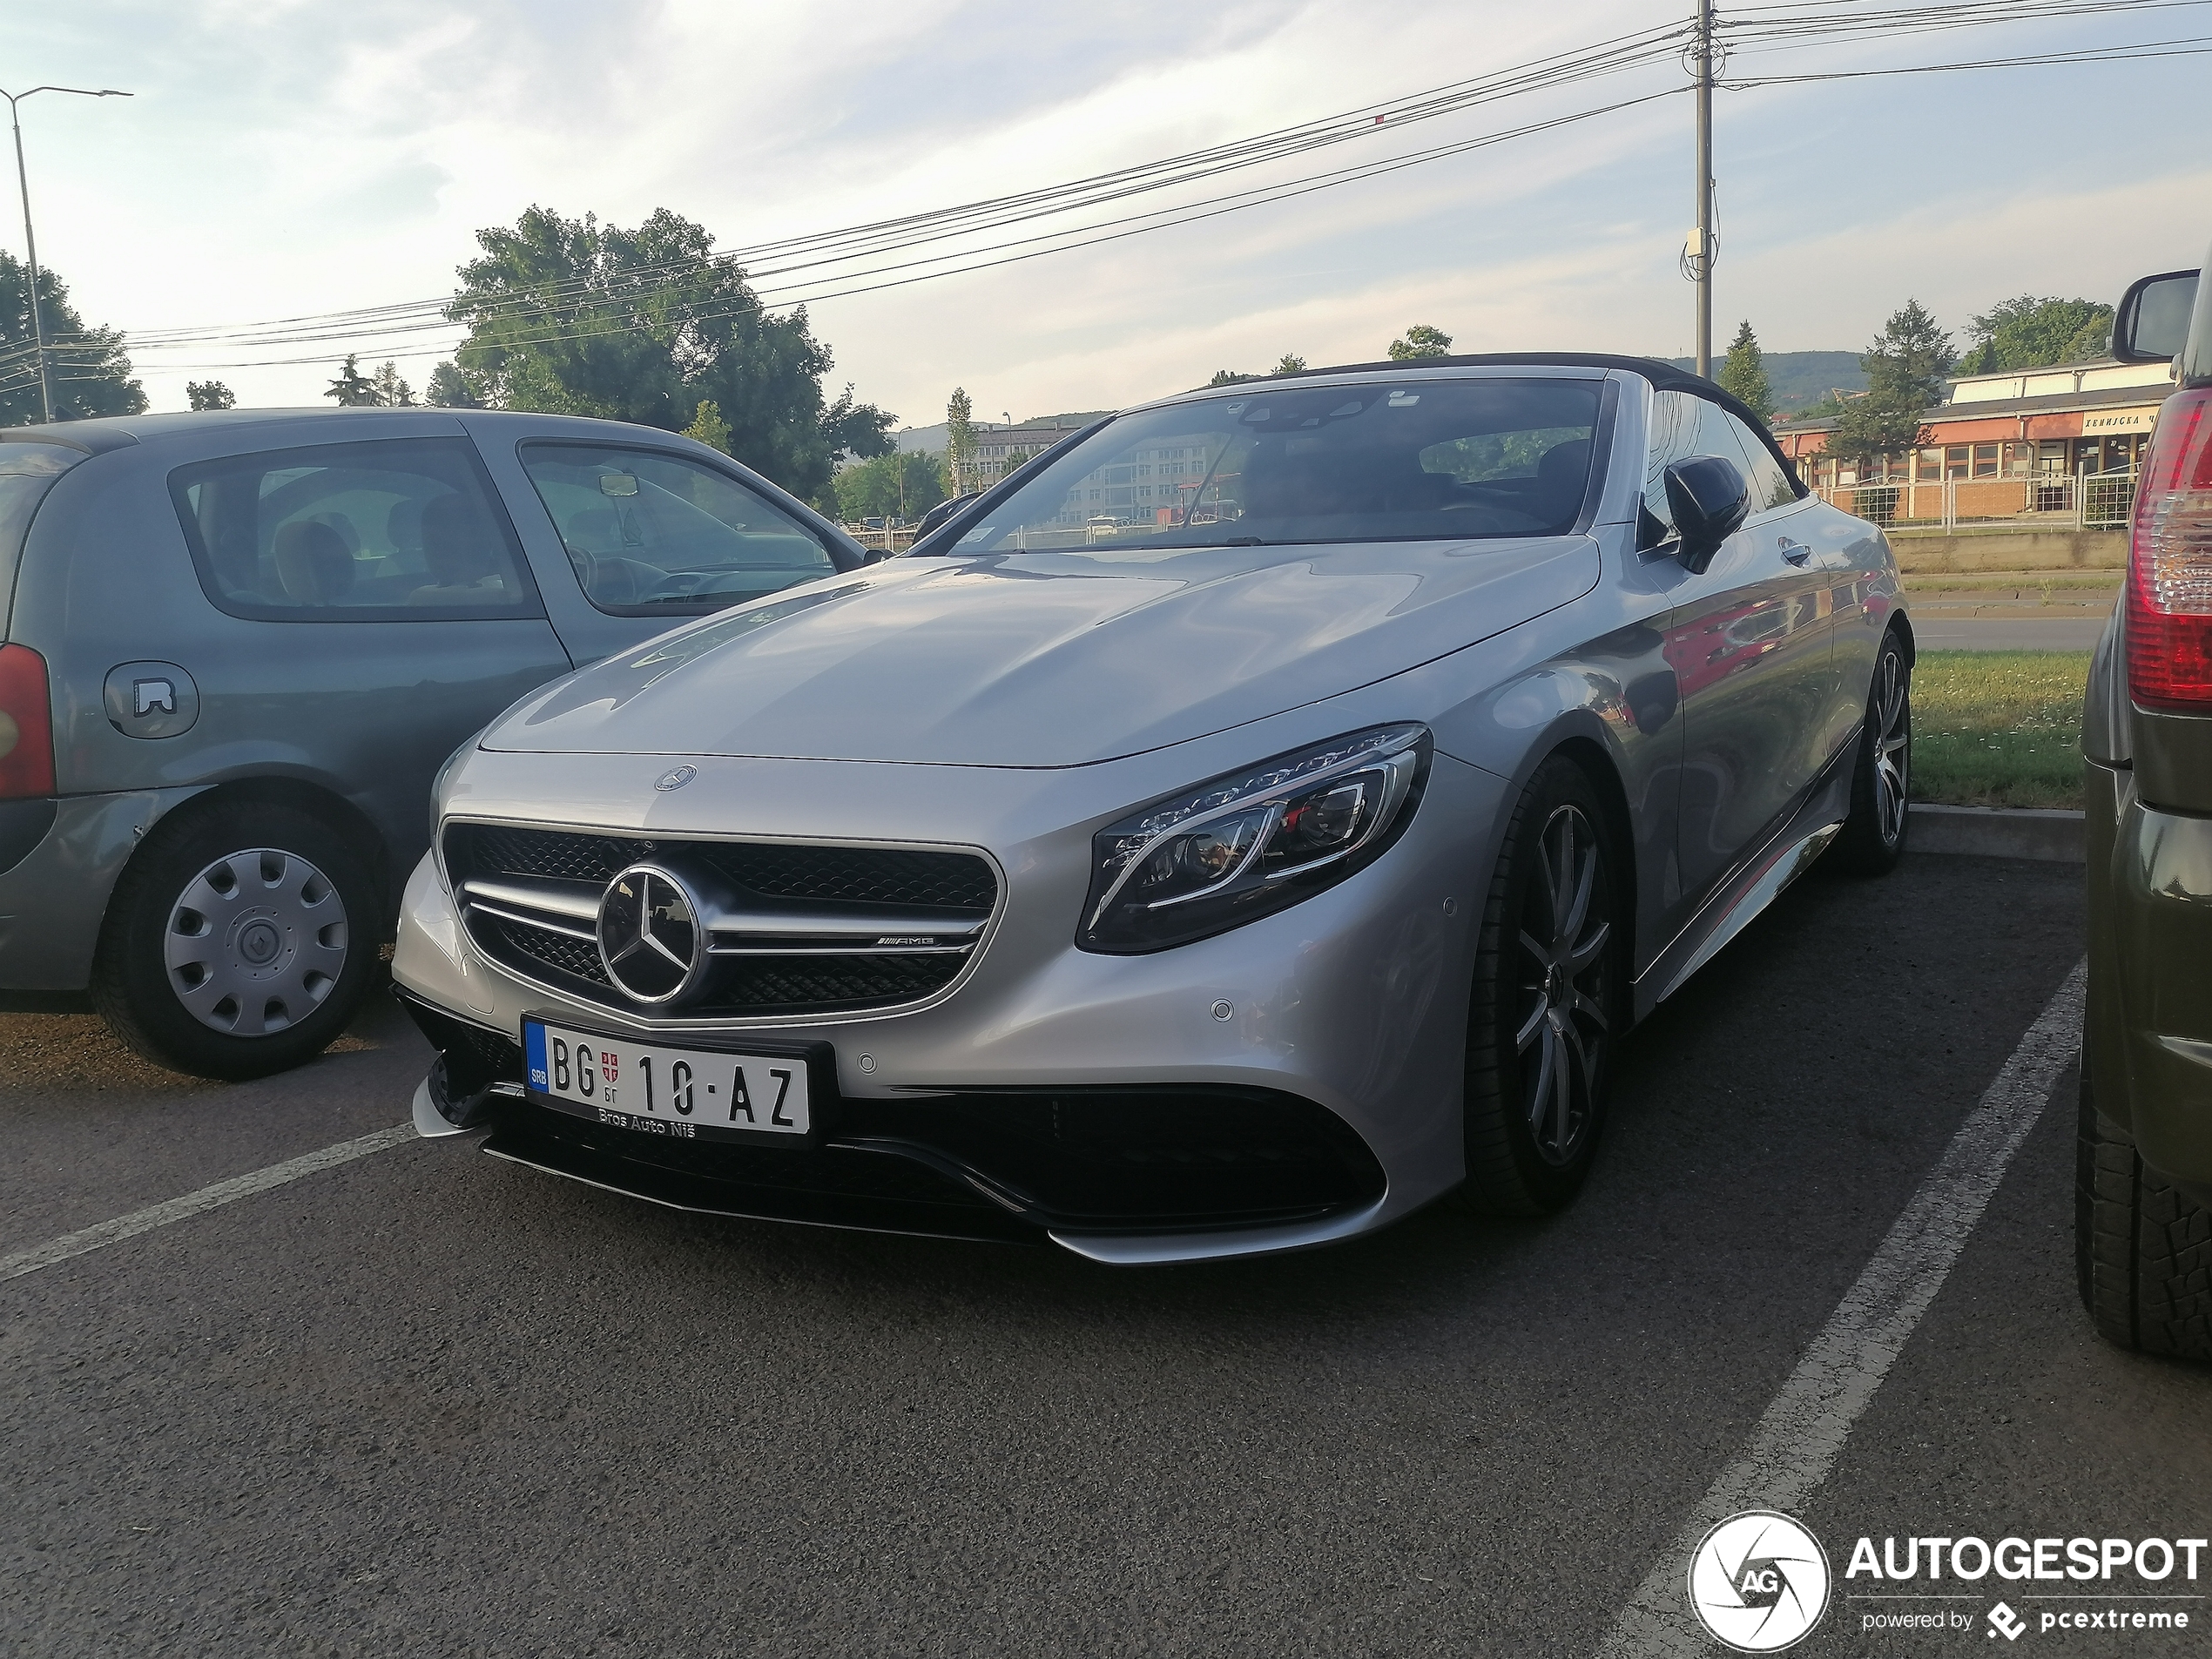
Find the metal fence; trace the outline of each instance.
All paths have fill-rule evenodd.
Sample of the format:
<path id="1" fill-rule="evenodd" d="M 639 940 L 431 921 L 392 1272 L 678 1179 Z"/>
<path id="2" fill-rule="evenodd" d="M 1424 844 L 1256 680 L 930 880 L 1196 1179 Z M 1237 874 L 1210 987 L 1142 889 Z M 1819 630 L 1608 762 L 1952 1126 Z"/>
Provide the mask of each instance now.
<path id="1" fill-rule="evenodd" d="M 2094 474 L 2085 469 L 2074 474 L 2040 473 L 2006 476 L 1863 483 L 1821 488 L 1815 492 L 1844 510 L 1884 526 L 1925 525 L 1952 529 L 1962 524 L 2008 524 L 2033 529 L 2125 529 L 2131 519 L 2137 475 L 2131 469 Z"/>
<path id="2" fill-rule="evenodd" d="M 847 523 L 843 528 L 866 548 L 895 552 L 904 550 L 911 546 L 916 536 L 913 526 L 893 529 L 870 529 Z"/>

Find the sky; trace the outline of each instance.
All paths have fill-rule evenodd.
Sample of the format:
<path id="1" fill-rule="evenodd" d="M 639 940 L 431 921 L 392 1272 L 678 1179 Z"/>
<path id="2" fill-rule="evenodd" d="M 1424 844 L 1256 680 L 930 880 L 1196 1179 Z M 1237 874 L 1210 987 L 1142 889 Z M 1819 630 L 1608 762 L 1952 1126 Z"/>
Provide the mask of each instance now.
<path id="1" fill-rule="evenodd" d="M 510 223 L 532 204 L 628 226 L 666 206 L 734 246 L 1044 186 L 1410 94 L 1669 21 L 1674 10 L 1588 0 L 1542 7 L 1498 0 L 1122 1 L 1109 8 L 995 1 L 745 0 L 78 0 L 0 12 L 0 84 L 125 88 L 131 99 L 38 95 L 21 108 L 38 250 L 87 320 L 133 331 L 260 321 L 448 294 L 482 227 Z M 1464 351 L 1542 348 L 1688 354 L 1693 294 L 1676 262 L 1693 211 L 1690 98 L 1678 94 L 1355 183 L 1102 245 L 809 306 L 814 332 L 835 354 L 831 381 L 918 426 L 939 421 L 955 384 L 988 420 L 1124 405 L 1298 354 L 1312 364 L 1374 360 L 1410 322 L 1438 326 Z M 1723 246 L 1716 272 L 1716 348 L 1747 318 L 1768 350 L 1861 349 L 1909 297 L 1962 336 L 1971 316 L 2022 292 L 2112 300 L 2135 274 L 2198 263 L 2212 234 L 2212 153 L 2195 116 L 2212 56 L 1827 81 L 1719 92 L 1715 142 Z M 1832 71 L 2212 35 L 2212 3 L 1844 43 L 1737 60 L 1734 72 Z M 184 408 L 186 380 L 220 378 L 246 407 L 316 404 L 347 349 L 394 358 L 418 390 L 456 332 L 277 347 L 208 344 L 132 353 L 153 409 Z M 1197 197 L 1461 140 L 1684 85 L 1681 64 L 1668 61 L 1360 138 L 1168 199 Z M 13 199 L 0 214 L 0 247 L 24 252 Z M 1838 14 L 1886 0 L 1824 0 Z"/>

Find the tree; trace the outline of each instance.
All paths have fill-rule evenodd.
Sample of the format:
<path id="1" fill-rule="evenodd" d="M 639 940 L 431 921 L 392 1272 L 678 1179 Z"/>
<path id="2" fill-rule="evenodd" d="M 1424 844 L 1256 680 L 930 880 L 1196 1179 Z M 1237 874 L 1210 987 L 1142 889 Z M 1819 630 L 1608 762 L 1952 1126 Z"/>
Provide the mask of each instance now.
<path id="1" fill-rule="evenodd" d="M 703 400 L 698 404 L 693 421 L 682 435 L 725 453 L 728 453 L 731 433 L 730 426 L 723 417 L 717 404 L 711 400 Z"/>
<path id="2" fill-rule="evenodd" d="M 88 327 L 69 301 L 68 290 L 51 268 L 42 268 L 37 292 L 47 342 L 46 358 L 56 421 L 144 412 L 147 403 L 118 330 Z M 0 252 L 0 427 L 44 421 L 27 269 L 10 255 Z"/>
<path id="3" fill-rule="evenodd" d="M 1763 421 L 1771 421 L 1775 410 L 1762 352 L 1748 319 L 1742 323 L 1730 347 L 1717 378 L 1719 385 L 1756 412 Z"/>
<path id="4" fill-rule="evenodd" d="M 839 472 L 834 482 L 836 516 L 844 522 L 857 522 L 873 516 L 913 520 L 949 496 L 940 456 L 919 452 L 894 452 L 847 466 Z"/>
<path id="5" fill-rule="evenodd" d="M 381 401 L 374 381 L 360 374 L 357 366 L 357 354 L 350 354 L 345 358 L 339 374 L 327 389 L 324 395 L 335 399 L 340 407 L 374 407 Z"/>
<path id="6" fill-rule="evenodd" d="M 1924 413 L 1939 400 L 1953 359 L 1949 337 L 1917 300 L 1909 300 L 1906 307 L 1893 314 L 1860 362 L 1869 380 L 1866 395 L 1844 403 L 1837 429 L 1828 435 L 1826 452 L 1860 462 L 1906 450 L 1925 442 Z"/>
<path id="7" fill-rule="evenodd" d="M 226 384 L 218 381 L 187 381 L 186 390 L 190 408 L 193 411 L 219 411 L 230 410 L 235 407 L 234 395 Z"/>
<path id="8" fill-rule="evenodd" d="M 465 373 L 451 361 L 439 363 L 433 370 L 425 395 L 425 402 L 433 407 L 475 409 L 488 407 L 482 394 Z"/>
<path id="9" fill-rule="evenodd" d="M 2094 301 L 2024 295 L 1996 304 L 1989 314 L 1973 318 L 1968 331 L 1979 346 L 1973 360 L 1974 373 L 2084 361 L 2103 355 L 2107 351 L 2114 314 L 2111 307 Z"/>
<path id="10" fill-rule="evenodd" d="M 972 401 L 963 388 L 955 388 L 948 402 L 948 448 L 945 455 L 950 473 L 952 491 L 962 494 L 969 469 L 974 465 L 977 447 L 972 420 Z"/>
<path id="11" fill-rule="evenodd" d="M 1416 361 L 1449 354 L 1453 339 L 1429 324 L 1415 324 L 1409 327 L 1399 339 L 1392 341 L 1386 354 L 1392 361 Z"/>
<path id="12" fill-rule="evenodd" d="M 1257 375 L 1224 369 L 1217 369 L 1206 383 L 1207 388 L 1216 388 L 1239 384 L 1262 378 Z"/>
<path id="13" fill-rule="evenodd" d="M 729 451 L 803 498 L 819 497 L 841 456 L 886 454 L 894 417 L 845 393 L 830 401 L 821 382 L 834 364 L 829 348 L 813 338 L 805 307 L 777 317 L 760 302 L 735 258 L 715 253 L 710 232 L 662 208 L 632 231 L 532 206 L 513 225 L 479 231 L 482 256 L 465 265 L 447 315 L 471 330 L 455 356 L 457 371 L 489 407 L 589 415 L 679 430 L 696 417 L 700 401 L 712 401 L 730 428 Z"/>
<path id="14" fill-rule="evenodd" d="M 1280 376 L 1304 372 L 1307 367 L 1306 360 L 1297 354 L 1285 353 L 1270 372 L 1271 375 Z"/>
<path id="15" fill-rule="evenodd" d="M 395 362 L 388 360 L 377 371 L 372 381 L 377 393 L 376 401 L 380 405 L 393 407 L 413 407 L 415 402 L 412 388 L 399 374 Z"/>

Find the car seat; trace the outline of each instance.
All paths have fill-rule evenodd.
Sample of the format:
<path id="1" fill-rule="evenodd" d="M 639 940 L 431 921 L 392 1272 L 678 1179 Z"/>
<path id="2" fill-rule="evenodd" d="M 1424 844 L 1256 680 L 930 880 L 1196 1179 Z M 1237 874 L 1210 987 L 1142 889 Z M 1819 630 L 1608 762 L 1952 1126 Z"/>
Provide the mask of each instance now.
<path id="1" fill-rule="evenodd" d="M 327 606 L 342 604 L 354 583 L 354 563 L 338 532 L 328 524 L 316 521 L 295 521 L 280 527 L 273 538 L 273 555 L 279 582 L 285 597 L 299 605 Z"/>
<path id="2" fill-rule="evenodd" d="M 469 502 L 456 494 L 448 494 L 426 503 L 421 510 L 421 535 L 425 569 L 433 580 L 408 595 L 409 604 L 504 603 L 508 596 L 489 543 L 490 533 Z"/>

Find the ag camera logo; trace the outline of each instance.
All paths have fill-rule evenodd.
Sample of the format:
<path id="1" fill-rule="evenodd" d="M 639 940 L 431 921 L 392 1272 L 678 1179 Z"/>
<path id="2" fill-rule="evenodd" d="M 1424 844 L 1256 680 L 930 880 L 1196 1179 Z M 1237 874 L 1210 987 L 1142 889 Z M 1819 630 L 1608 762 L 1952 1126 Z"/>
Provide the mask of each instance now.
<path id="1" fill-rule="evenodd" d="M 1691 1607 L 1704 1629 L 1722 1644 L 1742 1653 L 1769 1653 L 1786 1649 L 1804 1638 L 1819 1621 L 1830 1601 L 1831 1571 L 1824 1548 L 1808 1530 L 1791 1516 L 1770 1511 L 1750 1511 L 1731 1516 L 1710 1529 L 1693 1554 L 1687 1583 Z"/>

